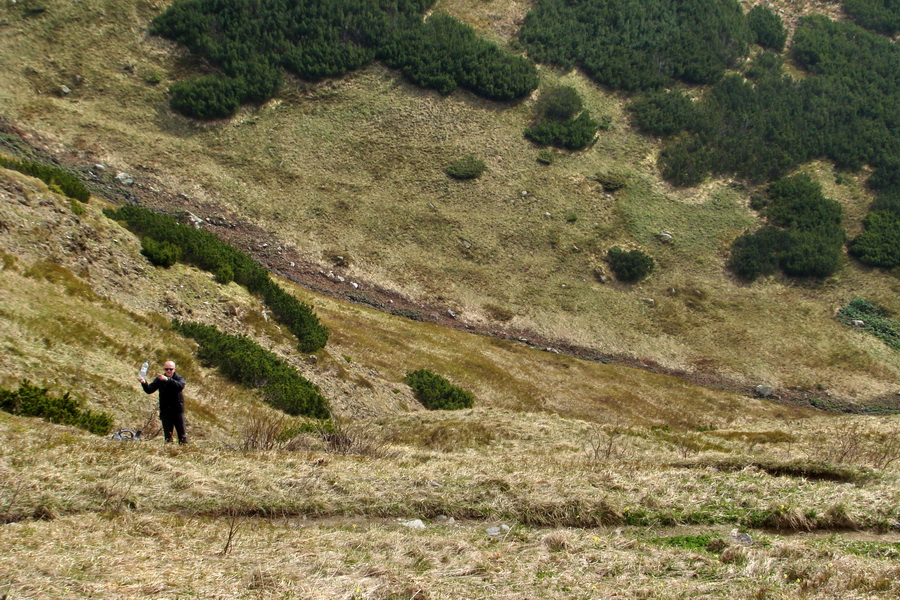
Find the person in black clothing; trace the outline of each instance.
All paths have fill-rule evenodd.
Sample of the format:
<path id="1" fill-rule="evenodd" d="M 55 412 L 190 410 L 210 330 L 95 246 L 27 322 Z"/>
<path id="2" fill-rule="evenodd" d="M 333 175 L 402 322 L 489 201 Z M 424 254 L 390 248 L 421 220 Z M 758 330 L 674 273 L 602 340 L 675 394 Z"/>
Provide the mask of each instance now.
<path id="1" fill-rule="evenodd" d="M 187 439 L 185 430 L 183 390 L 185 386 L 185 379 L 175 372 L 176 365 L 172 360 L 164 363 L 164 373 L 159 374 L 150 384 L 142 377 L 137 377 L 146 394 L 151 394 L 159 390 L 159 414 L 166 442 L 172 442 L 173 427 L 177 432 L 179 444 L 187 444 Z"/>

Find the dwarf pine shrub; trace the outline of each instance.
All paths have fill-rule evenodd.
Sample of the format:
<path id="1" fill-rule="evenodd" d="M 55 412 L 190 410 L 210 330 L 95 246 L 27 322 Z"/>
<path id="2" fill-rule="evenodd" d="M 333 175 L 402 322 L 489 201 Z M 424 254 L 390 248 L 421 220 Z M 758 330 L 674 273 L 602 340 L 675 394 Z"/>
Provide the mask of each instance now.
<path id="1" fill-rule="evenodd" d="M 629 251 L 625 251 L 617 246 L 611 248 L 608 252 L 608 261 L 612 270 L 620 281 L 633 282 L 640 280 L 649 275 L 652 271 L 655 264 L 653 258 L 642 251 L 637 249 Z"/>
<path id="2" fill-rule="evenodd" d="M 77 176 L 57 166 L 26 160 L 17 160 L 0 156 L 0 167 L 20 172 L 40 179 L 66 196 L 82 202 L 87 202 L 91 194 Z"/>
<path id="3" fill-rule="evenodd" d="M 328 402 L 321 393 L 319 388 L 301 375 L 296 369 L 273 353 L 266 350 L 245 336 L 235 336 L 223 333 L 213 326 L 175 320 L 174 325 L 175 330 L 199 343 L 198 357 L 206 364 L 217 367 L 224 376 L 247 387 L 260 390 L 268 404 L 290 415 L 301 415 L 319 419 L 331 417 Z"/>
<path id="4" fill-rule="evenodd" d="M 449 165 L 445 170 L 447 174 L 456 179 L 465 180 L 474 179 L 480 177 L 486 169 L 484 161 L 472 155 L 468 155 L 458 159 Z"/>
<path id="5" fill-rule="evenodd" d="M 51 423 L 78 427 L 97 435 L 106 435 L 113 428 L 113 419 L 109 414 L 82 410 L 80 401 L 73 399 L 68 391 L 60 397 L 49 394 L 47 388 L 41 388 L 24 379 L 18 389 L 14 391 L 0 388 L 0 409 L 15 415 L 26 417 L 39 417 Z"/>
<path id="6" fill-rule="evenodd" d="M 146 237 L 141 240 L 142 243 L 141 252 L 153 265 L 169 268 L 179 260 L 181 253 L 180 247 L 165 241 L 159 242 L 152 238 Z"/>
<path id="7" fill-rule="evenodd" d="M 417 399 L 427 408 L 431 410 L 452 410 L 472 407 L 474 403 L 474 396 L 469 392 L 452 384 L 445 378 L 426 369 L 420 369 L 406 374 L 404 381 L 411 387 Z"/>

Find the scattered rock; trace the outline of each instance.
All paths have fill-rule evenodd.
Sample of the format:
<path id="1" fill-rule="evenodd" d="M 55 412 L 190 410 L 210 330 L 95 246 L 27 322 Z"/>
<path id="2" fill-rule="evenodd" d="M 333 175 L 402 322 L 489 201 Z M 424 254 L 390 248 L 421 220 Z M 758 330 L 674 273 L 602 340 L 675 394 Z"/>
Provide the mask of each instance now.
<path id="1" fill-rule="evenodd" d="M 99 172 L 103 172 L 107 169 L 106 168 L 103 164 L 96 164 L 92 165 L 92 169 L 95 171 Z"/>
<path id="2" fill-rule="evenodd" d="M 448 316 L 454 319 L 457 317 L 457 313 L 455 313 L 452 309 L 448 309 L 447 312 Z"/>
<path id="3" fill-rule="evenodd" d="M 737 529 L 733 529 L 731 532 L 731 538 L 738 544 L 744 546 L 749 546 L 753 544 L 753 538 L 748 534 L 744 532 L 741 532 Z"/>
<path id="4" fill-rule="evenodd" d="M 402 522 L 401 525 L 413 529 L 425 529 L 426 526 L 421 519 L 416 519 L 410 521 Z"/>
<path id="5" fill-rule="evenodd" d="M 759 396 L 765 398 L 772 396 L 774 390 L 771 386 L 763 385 L 757 385 L 754 389 L 755 393 Z"/>
<path id="6" fill-rule="evenodd" d="M 192 213 L 188 212 L 187 215 L 189 220 L 194 228 L 201 229 L 203 224 L 206 222 L 203 219 Z"/>
<path id="7" fill-rule="evenodd" d="M 61 85 L 60 87 L 60 91 L 62 95 L 67 95 L 71 93 L 71 89 L 67 86 L 65 85 Z"/>
<path id="8" fill-rule="evenodd" d="M 548 352 L 556 354 L 560 354 L 561 353 L 560 350 L 557 349 L 552 347 L 547 347 L 543 349 L 547 352 Z"/>
<path id="9" fill-rule="evenodd" d="M 509 526 L 502 524 L 503 525 L 490 527 L 486 529 L 486 532 L 489 536 L 496 537 L 500 536 L 509 531 Z"/>
<path id="10" fill-rule="evenodd" d="M 657 235 L 659 240 L 665 243 L 669 243 L 673 242 L 673 235 L 667 232 L 663 232 Z"/>
<path id="11" fill-rule="evenodd" d="M 118 180 L 122 184 L 128 186 L 132 186 L 134 183 L 134 179 L 128 174 L 123 172 L 119 172 L 116 176 L 116 180 Z"/>
<path id="12" fill-rule="evenodd" d="M 858 320 L 853 320 L 852 319 L 851 324 L 856 327 L 864 327 L 865 325 L 865 321 L 856 319 Z"/>
<path id="13" fill-rule="evenodd" d="M 350 282 L 350 284 L 354 289 L 358 289 L 359 288 L 359 284 L 355 282 Z"/>
<path id="14" fill-rule="evenodd" d="M 646 304 L 651 307 L 655 306 L 655 300 L 652 298 L 650 298 L 643 297 L 639 299 Z"/>

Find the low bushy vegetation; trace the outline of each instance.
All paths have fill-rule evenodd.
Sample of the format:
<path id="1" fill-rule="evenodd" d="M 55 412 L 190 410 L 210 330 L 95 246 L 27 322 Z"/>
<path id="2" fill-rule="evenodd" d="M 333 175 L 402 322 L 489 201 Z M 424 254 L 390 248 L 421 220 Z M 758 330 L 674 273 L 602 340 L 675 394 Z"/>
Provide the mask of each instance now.
<path id="1" fill-rule="evenodd" d="M 780 179 L 769 186 L 766 196 L 754 204 L 768 220 L 768 224 L 757 231 L 740 236 L 733 244 L 728 268 L 744 280 L 751 281 L 763 275 L 772 275 L 780 269 L 789 275 L 801 277 L 828 277 L 838 268 L 845 236 L 842 226 L 842 210 L 840 204 L 824 197 L 820 186 L 806 174 Z"/>
<path id="2" fill-rule="evenodd" d="M 423 21 L 421 14 L 432 5 L 432 0 L 402 0 L 394 2 L 355 0 L 302 0 L 287 3 L 276 0 L 237 0 L 223 4 L 217 0 L 186 0 L 173 4 L 153 21 L 150 32 L 185 44 L 195 54 L 212 63 L 220 72 L 175 84 L 171 89 L 171 107 L 191 117 L 206 119 L 232 115 L 242 103 L 267 101 L 282 85 L 284 68 L 305 80 L 315 80 L 342 75 L 378 58 L 401 72 L 415 84 L 448 93 L 460 86 L 488 99 L 509 100 L 525 96 L 538 85 L 535 66 L 524 58 L 501 51 L 497 46 L 476 36 L 474 29 L 445 14 L 436 14 Z"/>
<path id="3" fill-rule="evenodd" d="M 569 86 L 555 86 L 543 92 L 535 105 L 535 118 L 531 125 L 523 132 L 526 138 L 539 145 L 556 147 L 571 150 L 580 150 L 589 146 L 593 141 L 600 124 L 592 118 L 589 112 L 583 109 L 583 103 L 576 90 Z"/>
<path id="4" fill-rule="evenodd" d="M 72 398 L 68 391 L 61 396 L 50 395 L 47 389 L 32 384 L 25 379 L 16 390 L 0 389 L 0 409 L 15 415 L 26 417 L 38 417 L 52 423 L 77 427 L 88 431 L 96 435 L 107 435 L 113 427 L 113 419 L 109 414 L 82 409 L 81 402 Z"/>
<path id="5" fill-rule="evenodd" d="M 528 14 L 519 35 L 533 60 L 566 68 L 581 67 L 592 78 L 613 88 L 636 90 L 656 88 L 676 79 L 695 84 L 714 84 L 747 50 L 751 34 L 740 5 L 733 0 L 654 0 L 639 2 L 628 0 L 587 0 L 579 2 L 564 0 L 539 0 Z"/>
<path id="6" fill-rule="evenodd" d="M 656 95 L 633 102 L 635 120 L 642 130 L 659 135 L 684 132 L 668 141 L 661 154 L 660 165 L 663 177 L 677 186 L 693 186 L 712 174 L 736 174 L 754 182 L 774 181 L 799 165 L 815 158 L 829 158 L 841 168 L 855 170 L 866 164 L 876 167 L 875 182 L 894 177 L 900 149 L 895 126 L 895 108 L 900 102 L 900 89 L 894 84 L 900 71 L 897 47 L 888 40 L 847 23 L 835 23 L 819 15 L 803 18 L 796 29 L 790 55 L 807 74 L 800 80 L 783 75 L 781 58 L 771 52 L 761 53 L 747 71 L 750 81 L 739 75 L 727 75 L 695 104 L 696 118 L 685 119 L 685 102 Z"/>
<path id="7" fill-rule="evenodd" d="M 254 389 L 260 389 L 266 401 L 272 406 L 290 415 L 301 415 L 319 419 L 330 418 L 328 403 L 317 386 L 306 379 L 291 366 L 273 353 L 264 349 L 247 337 L 226 334 L 209 325 L 176 321 L 174 325 L 177 331 L 197 341 L 199 345 L 198 357 L 207 364 L 218 368 L 221 373 L 233 381 Z"/>
<path id="8" fill-rule="evenodd" d="M 655 264 L 654 259 L 642 251 L 637 249 L 626 251 L 616 245 L 608 251 L 607 259 L 612 270 L 618 280 L 626 282 L 636 282 L 646 277 L 653 271 Z"/>
<path id="9" fill-rule="evenodd" d="M 218 282 L 224 284 L 234 280 L 262 298 L 273 313 L 298 338 L 298 347 L 303 352 L 313 352 L 325 346 L 328 338 L 328 329 L 320 323 L 311 307 L 295 298 L 270 279 L 268 271 L 249 256 L 219 239 L 211 233 L 185 225 L 166 215 L 159 214 L 137 206 L 127 206 L 105 213 L 111 218 L 125 222 L 128 228 L 142 237 L 143 252 L 153 261 L 158 260 L 163 264 L 177 254 L 185 261 L 213 273 Z"/>
<path id="10" fill-rule="evenodd" d="M 70 198 L 83 202 L 87 202 L 91 194 L 77 176 L 62 168 L 57 166 L 23 159 L 19 160 L 0 156 L 0 167 L 20 172 L 41 179 L 51 188 Z"/>
<path id="11" fill-rule="evenodd" d="M 453 410 L 473 407 L 475 397 L 469 392 L 452 384 L 445 378 L 426 369 L 420 369 L 406 374 L 404 381 L 411 387 L 417 399 L 427 408 L 431 410 Z"/>
<path id="12" fill-rule="evenodd" d="M 679 90 L 667 91 L 654 91 L 640 97 L 628 105 L 628 109 L 631 115 L 634 125 L 641 131 L 648 134 L 662 136 L 670 136 L 677 133 L 693 129 L 697 122 L 699 115 L 690 96 Z"/>
<path id="13" fill-rule="evenodd" d="M 754 38 L 755 43 L 765 48 L 780 52 L 783 50 L 787 39 L 787 33 L 781 19 L 771 8 L 761 5 L 757 5 L 749 10 L 747 17 L 749 26 Z"/>
<path id="14" fill-rule="evenodd" d="M 863 263 L 867 265 L 886 269 L 890 269 L 900 266 L 900 192 L 892 190 L 892 193 L 880 196 L 870 207 L 870 212 L 864 220 L 865 231 L 853 239 L 849 247 L 849 253 Z"/>
<path id="15" fill-rule="evenodd" d="M 456 160 L 446 167 L 445 171 L 448 175 L 456 179 L 464 180 L 475 179 L 481 176 L 487 168 L 484 161 L 472 155 L 467 155 Z"/>
<path id="16" fill-rule="evenodd" d="M 153 265 L 169 268 L 179 260 L 181 253 L 180 247 L 166 241 L 161 242 L 149 237 L 146 237 L 141 240 L 141 254 L 145 256 Z"/>
<path id="17" fill-rule="evenodd" d="M 900 29 L 900 4 L 894 0 L 843 0 L 843 9 L 853 22 L 867 29 L 893 37 Z"/>
<path id="18" fill-rule="evenodd" d="M 855 298 L 847 306 L 840 309 L 837 316 L 838 320 L 847 325 L 858 327 L 877 337 L 896 350 L 900 350 L 900 321 L 893 319 L 882 309 L 862 298 Z"/>

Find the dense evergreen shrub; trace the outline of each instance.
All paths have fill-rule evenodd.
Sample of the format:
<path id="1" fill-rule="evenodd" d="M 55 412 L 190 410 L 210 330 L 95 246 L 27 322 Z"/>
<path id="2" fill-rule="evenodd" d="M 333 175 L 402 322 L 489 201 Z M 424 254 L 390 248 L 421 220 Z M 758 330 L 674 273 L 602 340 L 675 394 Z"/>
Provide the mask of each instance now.
<path id="1" fill-rule="evenodd" d="M 776 181 L 769 186 L 767 194 L 768 198 L 766 215 L 774 225 L 788 229 L 809 231 L 830 230 L 842 224 L 842 207 L 838 202 L 824 197 L 821 186 L 804 173 Z"/>
<path id="2" fill-rule="evenodd" d="M 240 106 L 244 99 L 241 95 L 238 82 L 232 79 L 214 75 L 209 75 L 192 80 L 177 82 L 170 87 L 170 103 L 173 109 L 187 116 L 198 119 L 208 119 L 223 118 L 233 115 Z"/>
<path id="3" fill-rule="evenodd" d="M 713 160 L 711 154 L 696 137 L 683 137 L 664 147 L 659 158 L 659 164 L 662 175 L 665 179 L 674 185 L 684 187 L 697 185 L 709 176 Z"/>
<path id="4" fill-rule="evenodd" d="M 449 165 L 444 171 L 453 178 L 464 180 L 473 179 L 480 177 L 486 169 L 484 161 L 472 155 L 468 155 L 458 159 Z"/>
<path id="5" fill-rule="evenodd" d="M 609 249 L 607 257 L 609 264 L 617 279 L 627 282 L 634 282 L 643 279 L 651 273 L 655 264 L 653 258 L 640 250 L 636 249 L 629 251 L 625 251 L 617 246 Z"/>
<path id="6" fill-rule="evenodd" d="M 750 82 L 739 75 L 727 75 L 693 105 L 698 117 L 684 129 L 686 133 L 667 142 L 661 154 L 660 167 L 664 177 L 676 185 L 695 185 L 708 173 L 736 175 L 758 183 L 779 179 L 798 165 L 816 158 L 829 158 L 840 168 L 855 169 L 867 163 L 876 169 L 870 184 L 878 190 L 900 185 L 900 135 L 895 125 L 900 104 L 900 55 L 894 43 L 851 24 L 833 22 L 818 16 L 803 18 L 797 27 L 790 55 L 808 74 L 798 81 L 782 74 L 782 59 L 770 51 L 761 53 L 746 72 Z M 638 99 L 634 104 L 653 117 L 660 100 Z M 656 131 L 637 120 L 638 125 L 649 132 Z"/>
<path id="7" fill-rule="evenodd" d="M 753 34 L 755 42 L 761 46 L 779 52 L 783 50 L 787 39 L 787 33 L 784 27 L 781 19 L 771 8 L 760 5 L 755 5 L 748 13 L 747 18 L 750 29 Z"/>
<path id="8" fill-rule="evenodd" d="M 524 134 L 527 139 L 539 145 L 548 145 L 569 150 L 581 150 L 589 146 L 595 139 L 599 125 L 597 121 L 593 120 L 588 112 L 584 111 L 577 117 L 563 121 L 553 120 L 539 121 L 526 128 Z"/>
<path id="9" fill-rule="evenodd" d="M 579 66 L 597 81 L 619 89 L 636 90 L 658 87 L 674 79 L 703 84 L 713 83 L 746 52 L 751 35 L 740 5 L 734 0 L 584 0 L 577 2 L 566 0 L 538 0 L 528 15 L 519 33 L 522 42 L 534 60 L 567 68 Z"/>
<path id="10" fill-rule="evenodd" d="M 765 199 L 754 203 L 771 224 L 757 231 L 741 236 L 735 240 L 727 266 L 730 270 L 743 279 L 751 281 L 760 276 L 773 274 L 779 269 L 792 276 L 824 278 L 838 269 L 845 236 L 842 226 L 842 210 L 838 203 L 824 197 L 820 186 L 805 174 L 780 179 L 769 186 Z"/>
<path id="11" fill-rule="evenodd" d="M 267 403 L 289 415 L 302 415 L 320 419 L 328 418 L 330 414 L 328 403 L 317 386 L 311 383 L 287 363 L 273 353 L 266 350 L 245 336 L 233 336 L 220 332 L 213 326 L 175 321 L 175 329 L 184 335 L 195 339 L 199 345 L 198 357 L 208 365 L 217 367 L 221 373 L 233 381 L 254 389 L 260 389 Z"/>
<path id="12" fill-rule="evenodd" d="M 75 175 L 58 166 L 36 162 L 24 159 L 20 160 L 0 156 L 0 167 L 20 172 L 30 176 L 39 178 L 51 187 L 57 187 L 62 194 L 70 198 L 83 202 L 88 202 L 90 193 L 79 178 Z"/>
<path id="13" fill-rule="evenodd" d="M 670 136 L 677 133 L 694 129 L 699 115 L 690 96 L 679 90 L 671 91 L 654 91 L 640 97 L 629 104 L 627 108 L 631 114 L 634 125 L 644 133 L 661 136 Z"/>
<path id="14" fill-rule="evenodd" d="M 852 241 L 849 246 L 849 253 L 863 263 L 870 266 L 888 269 L 900 266 L 900 193 L 880 196 L 870 207 L 870 212 L 863 222 L 865 230 Z"/>
<path id="15" fill-rule="evenodd" d="M 303 352 L 313 352 L 325 346 L 328 338 L 328 329 L 322 325 L 310 306 L 298 300 L 272 281 L 267 270 L 246 254 L 217 238 L 214 234 L 185 225 L 166 215 L 159 214 L 137 206 L 125 206 L 113 211 L 105 211 L 110 218 L 124 221 L 129 228 L 144 239 L 151 238 L 158 246 L 168 244 L 179 248 L 181 259 L 213 273 L 218 282 L 225 283 L 233 280 L 262 298 L 278 320 L 286 326 L 298 339 L 298 348 Z"/>
<path id="16" fill-rule="evenodd" d="M 146 237 L 141 240 L 142 247 L 140 252 L 154 265 L 169 268 L 179 260 L 181 252 L 180 246 L 165 241 L 159 242 L 150 237 Z"/>
<path id="17" fill-rule="evenodd" d="M 418 26 L 397 32 L 393 40 L 379 49 L 378 57 L 383 59 L 388 66 L 400 69 L 414 84 L 435 89 L 442 93 L 449 93 L 459 86 L 488 99 L 504 101 L 523 97 L 538 86 L 537 70 L 532 63 L 523 58 L 504 53 L 494 45 L 477 37 L 472 26 L 463 24 L 446 14 L 435 14 Z"/>
<path id="18" fill-rule="evenodd" d="M 33 385 L 25 379 L 16 391 L 0 388 L 0 409 L 19 416 L 28 417 L 39 417 L 52 423 L 78 427 L 97 435 L 107 435 L 113 427 L 113 420 L 110 415 L 82 409 L 81 404 L 66 392 L 60 397 L 50 395 L 47 388 L 43 388 Z"/>
<path id="19" fill-rule="evenodd" d="M 540 118 L 558 120 L 562 121 L 572 119 L 583 110 L 583 102 L 575 87 L 563 85 L 552 87 L 542 92 L 535 105 L 535 111 Z"/>
<path id="20" fill-rule="evenodd" d="M 184 0 L 173 4 L 151 23 L 151 33 L 178 41 L 213 65 L 219 72 L 171 86 L 171 102 L 174 109 L 196 118 L 214 118 L 232 115 L 243 102 L 262 102 L 276 94 L 283 81 L 283 68 L 308 81 L 345 74 L 377 58 L 400 70 L 414 83 L 448 93 L 460 86 L 488 99 L 509 100 L 524 96 L 537 86 L 537 72 L 532 62 L 507 53 L 476 35 L 474 29 L 445 14 L 436 14 L 423 21 L 422 14 L 434 0 L 193 0 Z"/>
<path id="21" fill-rule="evenodd" d="M 895 36 L 900 29 L 900 3 L 895 0 L 843 0 L 843 10 L 855 23 L 867 29 L 890 36 Z"/>
<path id="22" fill-rule="evenodd" d="M 775 274 L 780 268 L 781 257 L 790 246 L 791 242 L 790 233 L 776 227 L 766 226 L 754 232 L 745 234 L 737 238 L 732 245 L 730 257 L 726 267 L 740 278 L 751 282 L 759 277 Z"/>
<path id="23" fill-rule="evenodd" d="M 570 150 L 580 150 L 589 146 L 594 140 L 600 124 L 592 118 L 588 110 L 582 110 L 583 106 L 582 100 L 574 88 L 567 86 L 556 86 L 543 91 L 535 104 L 535 119 L 524 132 L 525 137 L 536 144 L 544 146 L 548 145 Z"/>
<path id="24" fill-rule="evenodd" d="M 407 373 L 404 380 L 412 389 L 417 399 L 427 408 L 431 410 L 453 410 L 472 407 L 474 403 L 474 396 L 469 392 L 452 384 L 445 378 L 426 369 L 421 369 Z"/>

